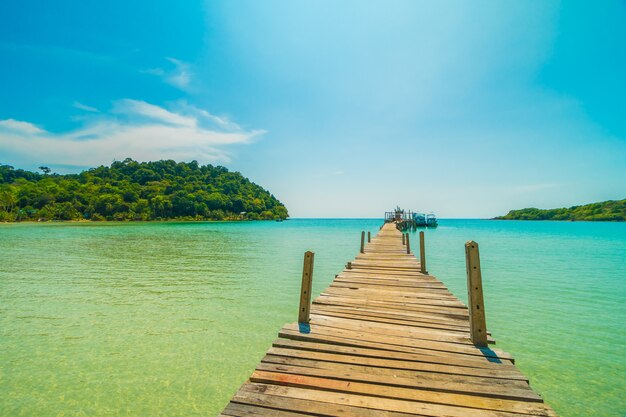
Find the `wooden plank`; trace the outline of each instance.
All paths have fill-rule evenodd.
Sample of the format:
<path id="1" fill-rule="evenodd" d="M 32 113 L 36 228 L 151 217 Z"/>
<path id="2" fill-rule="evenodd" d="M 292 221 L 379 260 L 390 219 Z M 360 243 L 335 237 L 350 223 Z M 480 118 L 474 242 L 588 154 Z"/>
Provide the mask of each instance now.
<path id="1" fill-rule="evenodd" d="M 299 362 L 300 365 L 292 364 L 281 364 L 262 362 L 257 365 L 257 371 L 262 371 L 292 374 L 375 384 L 382 386 L 389 386 L 473 395 L 495 398 L 542 402 L 541 398 L 531 390 L 526 382 L 501 379 L 487 379 L 476 377 L 448 375 L 442 378 L 440 375 L 423 373 L 417 378 L 418 372 L 410 371 L 389 370 L 380 368 L 363 367 L 324 362 L 309 361 L 300 359 L 291 359 L 291 362 Z M 289 358 L 282 361 L 289 362 Z"/>
<path id="2" fill-rule="evenodd" d="M 376 401 L 381 401 L 386 398 L 419 402 L 433 406 L 432 408 L 411 410 L 394 408 L 386 408 L 393 411 L 430 413 L 428 415 L 440 416 L 445 415 L 469 416 L 474 415 L 486 415 L 479 413 L 473 413 L 474 409 L 478 409 L 482 411 L 490 410 L 495 412 L 516 413 L 535 415 L 549 415 L 544 404 L 537 402 L 531 402 L 493 398 L 463 394 L 431 391 L 412 388 L 397 387 L 350 381 L 344 381 L 325 378 L 280 373 L 264 371 L 254 371 L 250 379 L 253 382 L 303 388 L 320 388 L 324 391 L 332 391 L 365 395 L 371 397 Z M 434 409 L 440 413 L 433 413 Z M 490 415 L 503 415 L 495 413 Z"/>
<path id="3" fill-rule="evenodd" d="M 310 416 L 310 414 L 306 414 L 288 411 L 284 411 L 276 408 L 266 408 L 265 405 L 274 405 L 268 402 L 264 402 L 260 399 L 255 401 L 254 396 L 244 390 L 243 395 L 240 393 L 236 394 L 224 410 L 221 415 L 233 417 L 262 416 L 291 417 Z"/>
<path id="4" fill-rule="evenodd" d="M 349 329 L 361 330 L 399 336 L 421 338 L 429 340 L 435 340 L 448 341 L 458 343 L 466 343 L 469 339 L 469 334 L 466 328 L 444 328 L 433 325 L 426 326 L 419 322 L 405 323 L 394 323 L 387 320 L 379 320 L 375 317 L 370 317 L 366 319 L 359 317 L 342 316 L 325 311 L 320 311 L 316 310 L 314 313 L 317 319 L 317 323 L 325 326 Z"/>
<path id="5" fill-rule="evenodd" d="M 420 312 L 438 314 L 453 319 L 468 319 L 468 314 L 467 309 L 453 308 L 449 308 L 424 304 L 407 303 L 405 302 L 389 300 L 380 300 L 364 299 L 357 297 L 342 296 L 336 295 L 328 294 L 323 297 L 319 297 L 313 301 L 313 304 L 321 304 L 347 306 L 366 307 L 374 307 L 394 311 L 401 310 L 411 312 Z"/>
<path id="6" fill-rule="evenodd" d="M 413 380 L 430 381 L 435 381 L 439 383 L 448 383 L 463 384 L 463 390 L 473 390 L 475 386 L 485 386 L 490 387 L 498 385 L 502 387 L 514 387 L 524 390 L 529 390 L 528 381 L 518 373 L 503 374 L 501 370 L 462 369 L 436 364 L 415 363 L 411 364 L 407 362 L 376 358 L 354 360 L 351 356 L 346 355 L 305 352 L 311 355 L 306 357 L 294 349 L 271 348 L 261 361 L 263 362 L 312 368 L 329 369 L 340 371 L 344 378 L 348 372 L 365 375 L 364 382 L 375 382 L 366 375 L 374 374 L 388 377 L 388 381 L 395 380 L 399 377 L 405 377 L 411 379 L 411 384 Z M 465 385 L 472 385 L 468 389 Z M 516 376 L 510 378 L 510 374 Z M 376 366 L 383 364 L 387 366 Z M 435 369 L 441 371 L 436 373 Z"/>
<path id="7" fill-rule="evenodd" d="M 267 355 L 284 356 L 295 358 L 311 359 L 323 361 L 345 363 L 394 369 L 430 372 L 441 374 L 463 375 L 490 378 L 508 379 L 519 380 L 528 382 L 528 379 L 514 367 L 508 367 L 503 369 L 493 368 L 472 368 L 441 364 L 424 362 L 409 361 L 401 359 L 391 359 L 376 357 L 371 357 L 347 354 L 342 354 L 336 349 L 327 349 L 330 353 L 275 347 L 268 349 Z"/>
<path id="8" fill-rule="evenodd" d="M 443 329 L 468 333 L 468 325 L 451 324 L 440 319 L 436 316 L 425 316 L 423 319 L 418 316 L 391 314 L 379 311 L 362 308 L 351 308 L 343 306 L 328 306 L 321 304 L 315 304 L 312 308 L 312 313 L 334 317 L 340 317 L 366 321 L 412 326 L 422 328 Z"/>
<path id="9" fill-rule="evenodd" d="M 435 329 L 420 329 L 414 326 L 408 326 L 392 324 L 389 323 L 385 324 L 360 320 L 353 320 L 345 318 L 324 316 L 316 314 L 313 320 L 316 325 L 354 331 L 359 331 L 377 334 L 383 336 L 389 336 L 411 338 L 427 340 L 451 342 L 452 343 L 467 343 L 469 340 L 469 334 Z"/>
<path id="10" fill-rule="evenodd" d="M 422 274 L 419 270 L 398 270 L 390 269 L 382 270 L 377 270 L 362 268 L 355 268 L 351 270 L 345 270 L 341 273 L 355 273 L 369 275 L 375 275 L 387 277 L 403 277 L 405 278 L 414 277 L 418 279 L 427 279 L 439 282 L 434 276 L 426 274 Z"/>
<path id="11" fill-rule="evenodd" d="M 490 361 L 485 358 L 456 355 L 439 354 L 438 352 L 420 351 L 414 351 L 408 352 L 376 347 L 358 345 L 330 343 L 320 340 L 313 339 L 304 341 L 295 339 L 279 338 L 272 345 L 276 347 L 292 348 L 307 351 L 337 353 L 364 357 L 393 359 L 407 361 L 440 364 L 468 368 L 482 368 L 504 370 L 513 370 L 517 368 L 512 365 L 510 361 L 504 360 L 500 362 Z"/>
<path id="12" fill-rule="evenodd" d="M 386 279 L 381 277 L 373 278 L 369 277 L 347 276 L 339 274 L 333 282 L 334 284 L 339 283 L 355 283 L 367 285 L 372 287 L 379 286 L 389 286 L 405 288 L 412 288 L 427 291 L 442 291 L 451 294 L 447 288 L 441 284 L 437 283 L 423 282 L 417 282 L 413 279 L 407 279 L 403 280 L 399 279 Z"/>
<path id="13" fill-rule="evenodd" d="M 437 284 L 429 283 L 421 283 L 413 281 L 404 282 L 400 281 L 388 281 L 372 278 L 344 278 L 338 276 L 329 286 L 351 288 L 353 287 L 367 289 L 374 291 L 387 291 L 406 292 L 418 294 L 424 294 L 427 296 L 438 296 L 456 299 L 456 297 L 446 288 Z"/>
<path id="14" fill-rule="evenodd" d="M 461 354 L 466 356 L 482 358 L 493 361 L 512 360 L 511 356 L 504 352 L 489 349 L 485 352 L 458 344 L 435 342 L 425 340 L 409 339 L 404 340 L 390 337 L 379 337 L 361 332 L 354 332 L 316 326 L 312 328 L 310 333 L 303 334 L 298 331 L 297 326 L 291 325 L 285 325 L 279 333 L 280 337 L 306 341 L 320 341 L 326 343 L 333 343 L 351 346 L 359 346 L 412 353 L 420 353 L 434 355 L 457 355 Z"/>
<path id="15" fill-rule="evenodd" d="M 322 294 L 336 295 L 360 298 L 374 298 L 381 301 L 399 302 L 417 304 L 422 304 L 434 306 L 442 306 L 463 309 L 468 308 L 458 300 L 450 298 L 445 299 L 434 297 L 417 295 L 398 291 L 379 291 L 373 290 L 376 294 L 372 294 L 372 290 L 358 288 L 347 288 L 335 287 L 329 286 Z"/>
<path id="16" fill-rule="evenodd" d="M 241 389 L 233 399 L 236 405 L 240 406 L 247 412 L 253 412 L 249 414 L 235 414 L 237 417 L 245 415 L 274 415 L 280 417 L 303 416 L 301 415 L 311 416 L 312 412 L 316 416 L 334 416 L 363 417 L 404 417 L 413 416 L 416 414 L 410 414 L 384 411 L 342 404 L 338 404 L 288 396 L 276 395 L 267 394 L 267 390 L 259 389 L 255 390 L 245 389 Z M 257 414 L 259 409 L 273 412 L 276 414 Z"/>

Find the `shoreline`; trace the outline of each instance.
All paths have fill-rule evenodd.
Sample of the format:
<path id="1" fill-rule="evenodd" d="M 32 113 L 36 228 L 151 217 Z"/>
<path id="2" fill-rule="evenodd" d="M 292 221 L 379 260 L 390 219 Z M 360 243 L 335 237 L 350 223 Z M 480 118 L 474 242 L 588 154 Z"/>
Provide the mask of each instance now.
<path id="1" fill-rule="evenodd" d="M 626 221 L 621 219 L 617 220 L 591 220 L 561 219 L 511 219 L 495 217 L 496 218 L 484 219 L 486 220 L 509 221 L 540 222 L 580 222 L 601 223 L 622 223 Z"/>
<path id="2" fill-rule="evenodd" d="M 237 223 L 278 222 L 298 220 L 380 220 L 376 217 L 368 218 L 344 218 L 330 217 L 326 218 L 310 217 L 291 217 L 281 220 L 273 220 L 260 219 L 256 220 L 248 219 L 226 219 L 222 220 L 200 219 L 183 219 L 183 218 L 144 220 L 52 220 L 41 221 L 33 220 L 9 221 L 0 221 L 0 225 L 31 224 L 125 224 L 156 223 Z M 626 223 L 626 221 L 620 220 L 578 220 L 530 219 L 513 219 L 491 218 L 440 218 L 443 222 L 452 221 L 499 221 L 535 223 L 594 223 L 613 224 Z M 427 230 L 425 227 L 417 230 Z"/>
<path id="3" fill-rule="evenodd" d="M 35 220 L 7 221 L 0 221 L 0 224 L 66 224 L 64 223 L 73 224 L 71 223 L 80 224 L 101 224 L 122 223 L 126 224 L 135 223 L 155 223 L 178 222 L 201 223 L 201 222 L 214 223 L 241 222 L 280 222 L 290 220 L 290 219 L 275 220 L 275 219 L 270 220 L 262 219 L 255 220 L 251 219 L 226 219 L 222 220 L 200 219 L 179 219 L 175 218 L 173 219 L 136 220 L 89 220 L 85 219 L 81 220 L 47 220 L 43 221 Z"/>

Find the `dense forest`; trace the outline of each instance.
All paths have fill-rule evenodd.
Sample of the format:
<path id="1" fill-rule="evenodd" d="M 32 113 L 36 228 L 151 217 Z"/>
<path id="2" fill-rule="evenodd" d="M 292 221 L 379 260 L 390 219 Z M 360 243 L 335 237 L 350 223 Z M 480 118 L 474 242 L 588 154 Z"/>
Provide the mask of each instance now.
<path id="1" fill-rule="evenodd" d="M 569 208 L 547 209 L 527 208 L 519 210 L 511 210 L 507 215 L 494 218 L 501 220 L 559 220 L 582 221 L 626 221 L 626 199 L 616 201 L 612 200 L 579 206 L 573 206 Z"/>
<path id="2" fill-rule="evenodd" d="M 49 220 L 155 220 L 170 219 L 193 220 L 233 220 L 237 219 L 258 220 L 286 219 L 289 213 L 284 205 L 265 189 L 251 182 L 238 172 L 230 172 L 226 167 L 207 165 L 201 166 L 195 161 L 187 163 L 168 160 L 142 163 L 129 159 L 112 163 L 110 167 L 102 166 L 76 174 L 51 174 L 48 167 L 40 167 L 41 173 L 27 171 L 0 164 L 0 221 Z"/>

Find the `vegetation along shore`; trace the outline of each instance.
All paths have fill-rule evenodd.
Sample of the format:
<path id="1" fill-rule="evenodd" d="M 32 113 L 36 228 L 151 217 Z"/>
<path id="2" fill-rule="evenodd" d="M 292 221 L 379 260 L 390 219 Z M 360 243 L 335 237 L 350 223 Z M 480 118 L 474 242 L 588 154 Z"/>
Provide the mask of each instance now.
<path id="1" fill-rule="evenodd" d="M 626 199 L 621 200 L 612 200 L 567 208 L 547 209 L 528 208 L 517 210 L 512 210 L 504 216 L 495 217 L 496 220 L 558 220 L 581 221 L 626 221 Z"/>
<path id="2" fill-rule="evenodd" d="M 194 161 L 188 163 L 165 160 L 153 162 L 137 162 L 128 158 L 123 161 L 113 162 L 110 167 L 102 166 L 84 171 L 78 174 L 51 174 L 48 167 L 40 167 L 43 173 L 36 173 L 0 164 L 0 221 L 53 220 L 92 220 L 96 221 L 153 220 L 177 219 L 182 220 L 276 220 L 288 218 L 288 212 L 285 206 L 269 192 L 237 172 L 231 172 L 223 166 L 201 165 Z"/>

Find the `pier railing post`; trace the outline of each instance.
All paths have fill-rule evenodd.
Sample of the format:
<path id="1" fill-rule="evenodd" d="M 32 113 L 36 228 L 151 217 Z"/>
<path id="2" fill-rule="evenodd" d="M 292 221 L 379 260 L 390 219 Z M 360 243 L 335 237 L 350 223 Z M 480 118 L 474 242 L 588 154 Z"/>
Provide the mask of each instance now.
<path id="1" fill-rule="evenodd" d="M 406 234 L 406 246 L 407 254 L 409 254 L 411 253 L 410 244 L 409 234 L 407 232 Z"/>
<path id="2" fill-rule="evenodd" d="M 419 235 L 420 243 L 420 272 L 424 274 L 427 274 L 426 264 L 425 251 L 425 239 L 424 232 L 420 231 Z"/>
<path id="3" fill-rule="evenodd" d="M 361 234 L 361 240 L 360 253 L 364 253 L 365 239 L 365 231 L 362 231 Z"/>
<path id="4" fill-rule="evenodd" d="M 478 347 L 487 347 L 487 335 L 485 314 L 480 263 L 479 249 L 477 243 L 473 241 L 468 241 L 465 245 L 468 293 L 468 302 L 471 342 Z"/>
<path id="5" fill-rule="evenodd" d="M 304 255 L 304 260 L 302 277 L 302 281 L 300 301 L 298 320 L 302 333 L 303 327 L 308 328 L 310 317 L 311 296 L 312 284 L 312 279 L 314 263 L 314 252 L 308 251 Z"/>
<path id="6" fill-rule="evenodd" d="M 370 243 L 371 243 L 371 233 L 369 230 L 367 233 L 367 242 Z"/>
<path id="7" fill-rule="evenodd" d="M 406 243 L 406 237 L 404 233 L 402 233 L 402 244 L 405 245 Z"/>

